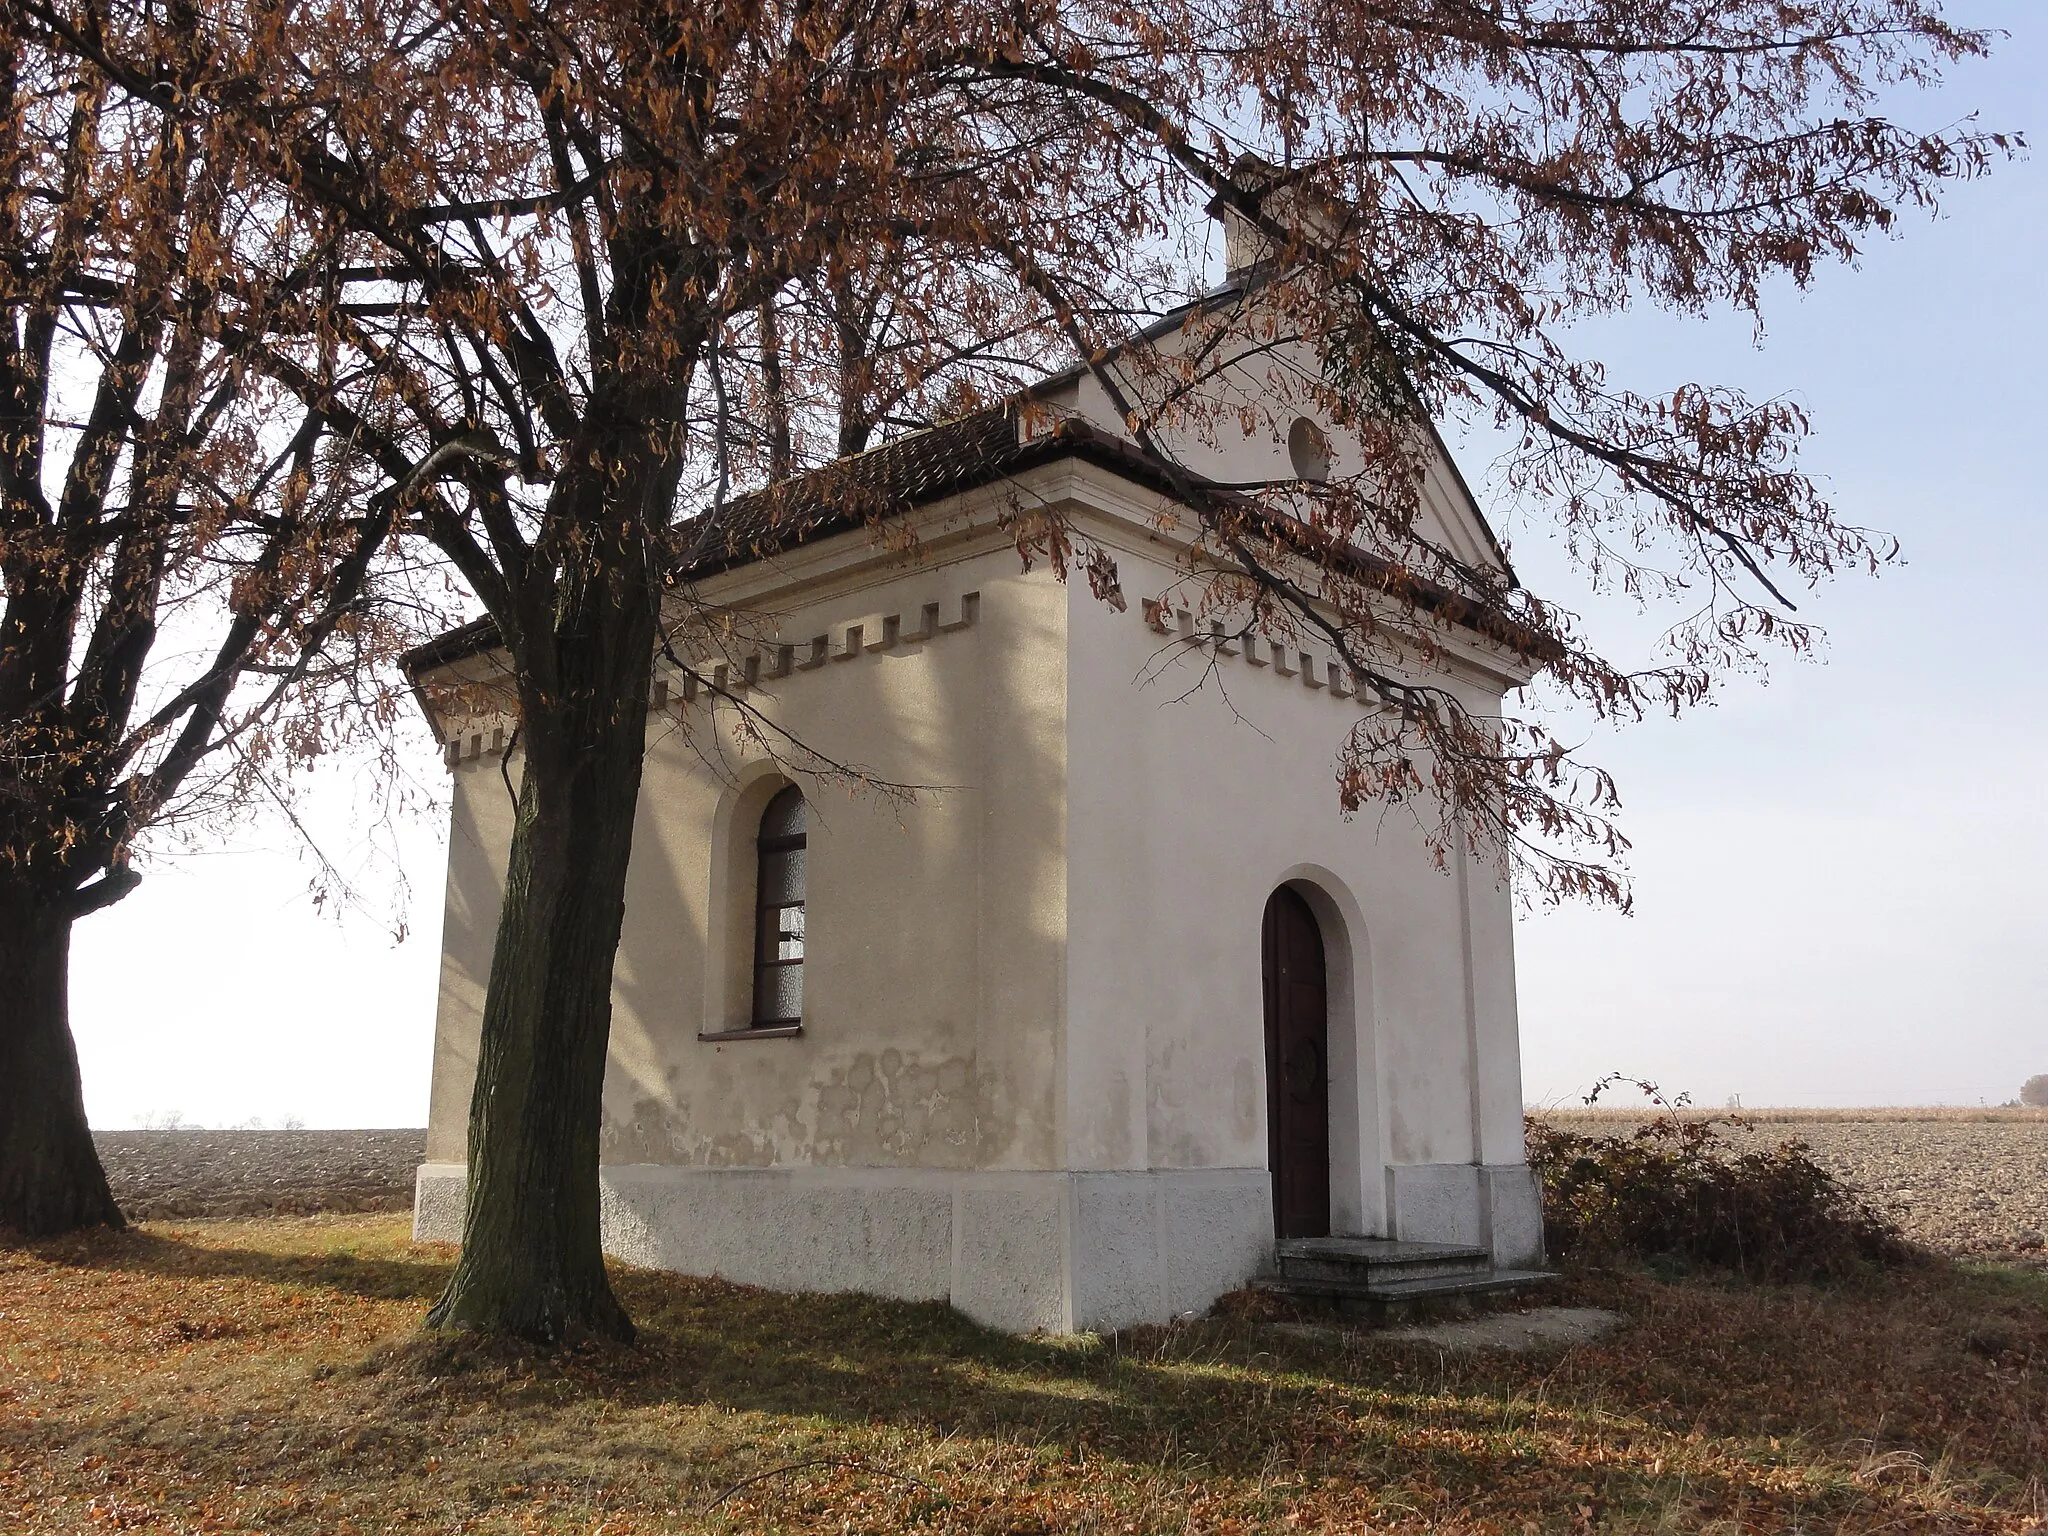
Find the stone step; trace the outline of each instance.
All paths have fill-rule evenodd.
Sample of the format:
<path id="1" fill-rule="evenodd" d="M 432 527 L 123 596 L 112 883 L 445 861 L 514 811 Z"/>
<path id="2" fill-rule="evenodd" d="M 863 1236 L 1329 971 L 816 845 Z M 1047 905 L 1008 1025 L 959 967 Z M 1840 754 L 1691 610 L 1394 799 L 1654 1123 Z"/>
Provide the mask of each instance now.
<path id="1" fill-rule="evenodd" d="M 1546 1285 L 1558 1278 L 1554 1272 L 1527 1270 L 1487 1270 L 1474 1274 L 1412 1276 L 1368 1282 L 1327 1279 L 1295 1279 L 1284 1276 L 1262 1277 L 1252 1283 L 1262 1291 L 1341 1313 L 1386 1319 L 1433 1306 L 1460 1307 Z"/>
<path id="2" fill-rule="evenodd" d="M 1304 1281 L 1333 1281 L 1369 1284 L 1407 1279 L 1483 1276 L 1491 1269 L 1490 1254 L 1479 1247 L 1362 1237 L 1283 1239 L 1275 1243 L 1276 1269 L 1282 1278 Z"/>

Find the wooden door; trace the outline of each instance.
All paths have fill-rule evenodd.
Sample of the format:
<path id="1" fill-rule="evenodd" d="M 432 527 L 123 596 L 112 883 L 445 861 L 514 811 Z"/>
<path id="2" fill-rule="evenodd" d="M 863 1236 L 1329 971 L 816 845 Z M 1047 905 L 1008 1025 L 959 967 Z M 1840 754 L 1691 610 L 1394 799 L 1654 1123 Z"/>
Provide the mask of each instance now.
<path id="1" fill-rule="evenodd" d="M 1266 907 L 1263 926 L 1264 1015 L 1268 1094 L 1269 1164 L 1273 1176 L 1276 1235 L 1283 1238 L 1326 1236 L 1330 1230 L 1329 1099 L 1325 954 L 1319 925 L 1305 899 L 1284 886 L 1273 893 Z"/>

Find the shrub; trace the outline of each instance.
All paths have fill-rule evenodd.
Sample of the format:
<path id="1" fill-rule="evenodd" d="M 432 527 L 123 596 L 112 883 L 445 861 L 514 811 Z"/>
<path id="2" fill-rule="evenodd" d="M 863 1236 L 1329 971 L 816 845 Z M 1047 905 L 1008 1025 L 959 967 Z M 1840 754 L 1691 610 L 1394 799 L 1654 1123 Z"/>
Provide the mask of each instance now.
<path id="1" fill-rule="evenodd" d="M 2029 1078 L 2022 1087 L 2020 1094 L 2020 1104 L 2032 1107 L 2048 1107 L 2048 1074 L 2040 1074 Z"/>
<path id="2" fill-rule="evenodd" d="M 1547 1244 L 1555 1256 L 1595 1261 L 1629 1258 L 1735 1272 L 1751 1279 L 1777 1282 L 1841 1278 L 1874 1265 L 1902 1265 L 1915 1254 L 1895 1225 L 1813 1160 L 1808 1144 L 1791 1138 L 1768 1150 L 1736 1151 L 1728 1145 L 1725 1130 L 1746 1124 L 1739 1116 L 1682 1116 L 1685 1098 L 1670 1103 L 1651 1085 L 1639 1083 L 1661 1112 L 1631 1131 L 1588 1135 L 1532 1117 L 1527 1124 L 1528 1154 L 1542 1181 Z M 1634 1080 L 1610 1077 L 1594 1088 L 1589 1105 L 1614 1082 Z"/>

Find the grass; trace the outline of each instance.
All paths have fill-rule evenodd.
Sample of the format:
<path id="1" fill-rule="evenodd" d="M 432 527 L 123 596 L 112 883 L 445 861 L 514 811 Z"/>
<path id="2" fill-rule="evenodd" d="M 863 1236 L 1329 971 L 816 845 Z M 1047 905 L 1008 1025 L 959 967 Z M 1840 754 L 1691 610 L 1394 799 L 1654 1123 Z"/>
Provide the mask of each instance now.
<path id="1" fill-rule="evenodd" d="M 1575 1276 L 1564 1300 L 1619 1309 L 1631 1322 L 1607 1342 L 1548 1357 L 1458 1356 L 1366 1335 L 1301 1338 L 1244 1315 L 1105 1339 L 1021 1340 L 979 1330 L 943 1307 L 850 1297 L 784 1297 L 709 1281 L 621 1268 L 616 1280 L 645 1333 L 641 1346 L 543 1361 L 411 1337 L 451 1263 L 449 1250 L 410 1244 L 402 1218 L 335 1217 L 194 1223 L 0 1251 L 0 1529 L 21 1532 L 807 1532 L 1094 1532 L 2027 1531 L 2048 1516 L 2048 1275 L 1945 1265 L 1828 1288 L 1742 1286 L 1633 1273 Z"/>

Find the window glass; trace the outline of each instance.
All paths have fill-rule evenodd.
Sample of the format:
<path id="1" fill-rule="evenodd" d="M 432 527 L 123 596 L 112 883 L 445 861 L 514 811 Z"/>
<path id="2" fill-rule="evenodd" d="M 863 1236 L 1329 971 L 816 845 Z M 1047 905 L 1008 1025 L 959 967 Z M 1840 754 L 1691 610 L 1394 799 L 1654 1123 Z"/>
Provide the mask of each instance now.
<path id="1" fill-rule="evenodd" d="M 801 902 L 803 897 L 805 849 L 798 848 L 772 851 L 765 849 L 760 854 L 759 900 L 762 904 Z"/>
<path id="2" fill-rule="evenodd" d="M 806 925 L 806 814 L 802 793 L 792 785 L 777 793 L 763 812 L 757 838 L 758 868 L 753 1022 L 757 1027 L 799 1023 L 802 1015 L 803 971 Z"/>
<path id="3" fill-rule="evenodd" d="M 803 957 L 804 927 L 804 907 L 798 904 L 764 908 L 759 926 L 761 947 L 759 957 L 762 961 L 801 961 Z"/>
<path id="4" fill-rule="evenodd" d="M 800 791 L 794 786 L 789 786 L 775 796 L 763 813 L 760 835 L 764 840 L 786 837 L 802 837 L 806 831 L 805 801 Z"/>
<path id="5" fill-rule="evenodd" d="M 800 965 L 764 968 L 757 990 L 757 1010 L 756 1027 L 800 1022 L 802 1006 L 802 969 Z"/>

